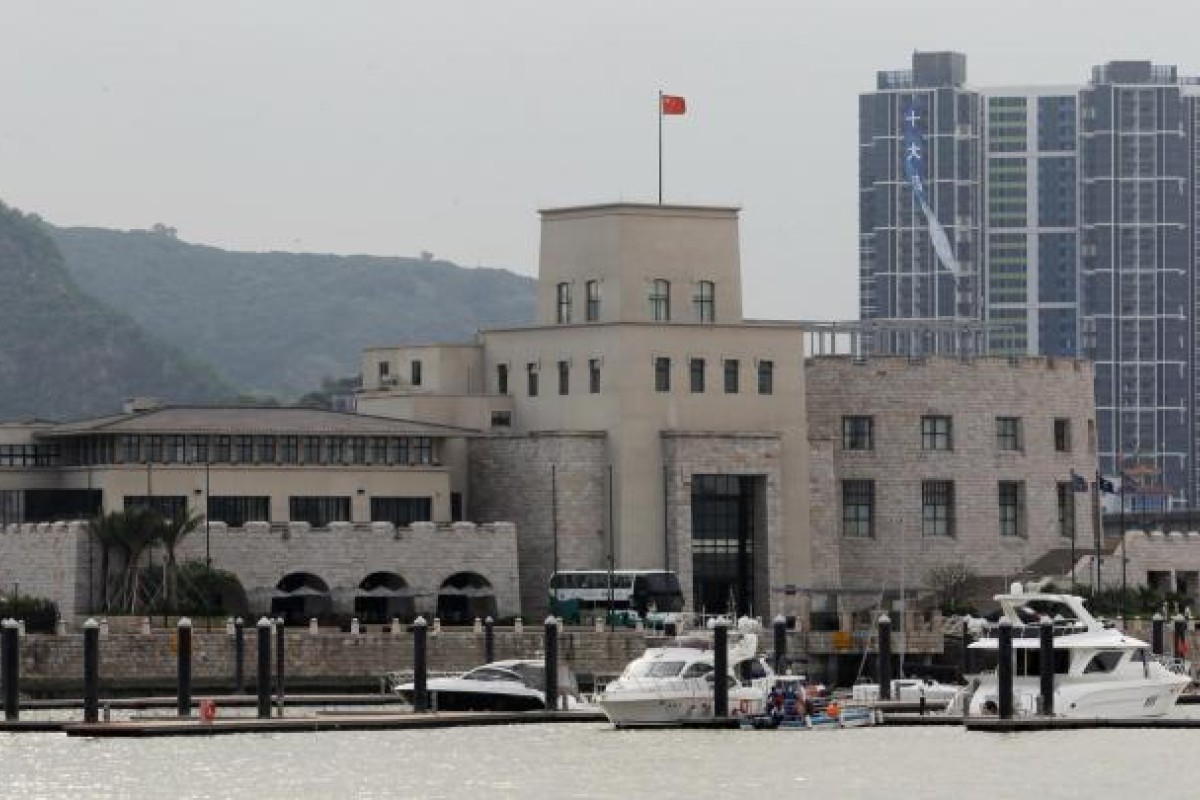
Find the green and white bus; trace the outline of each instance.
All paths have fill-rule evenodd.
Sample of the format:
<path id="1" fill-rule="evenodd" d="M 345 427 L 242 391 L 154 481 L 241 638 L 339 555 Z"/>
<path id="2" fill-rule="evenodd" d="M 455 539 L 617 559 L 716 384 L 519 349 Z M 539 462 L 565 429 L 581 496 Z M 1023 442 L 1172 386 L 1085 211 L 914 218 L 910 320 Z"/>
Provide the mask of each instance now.
<path id="1" fill-rule="evenodd" d="M 564 570 L 552 574 L 549 587 L 551 608 L 559 614 L 606 612 L 636 612 L 637 616 L 644 618 L 651 613 L 669 613 L 682 611 L 684 600 L 677 574 L 666 570 Z"/>

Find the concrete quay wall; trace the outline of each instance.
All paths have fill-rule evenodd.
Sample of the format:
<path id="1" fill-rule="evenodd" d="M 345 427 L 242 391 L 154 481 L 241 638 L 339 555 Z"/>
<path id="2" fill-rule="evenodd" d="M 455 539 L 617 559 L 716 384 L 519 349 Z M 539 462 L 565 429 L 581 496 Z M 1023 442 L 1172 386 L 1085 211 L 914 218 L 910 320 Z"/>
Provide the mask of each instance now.
<path id="1" fill-rule="evenodd" d="M 372 626 L 369 632 L 355 634 L 326 629 L 314 634 L 303 628 L 289 628 L 286 633 L 286 680 L 288 687 L 375 688 L 386 673 L 413 669 L 412 635 L 405 628 L 396 633 Z M 140 634 L 140 618 L 112 619 L 109 633 L 101 637 L 101 694 L 171 690 L 175 683 L 177 660 L 174 631 L 159 628 Z M 29 634 L 20 638 L 21 686 L 25 693 L 80 693 L 82 685 L 83 661 L 82 634 L 74 632 L 63 634 Z M 615 677 L 648 647 L 660 646 L 666 639 L 634 631 L 599 632 L 578 628 L 561 631 L 559 657 L 587 682 Z M 198 690 L 232 690 L 235 671 L 235 637 L 216 624 L 210 632 L 198 621 L 193 633 L 192 677 Z M 435 634 L 431 628 L 428 640 L 429 669 L 433 672 L 459 672 L 484 663 L 484 635 L 468 629 L 447 629 Z M 870 636 L 864 631 L 838 638 L 828 633 L 788 633 L 788 655 L 818 657 L 861 653 Z M 539 657 L 544 650 L 542 625 L 526 625 L 519 634 L 512 627 L 495 630 L 495 658 Z M 941 636 L 916 632 L 894 638 L 894 650 L 927 655 L 941 652 Z M 248 687 L 253 684 L 258 630 L 251 625 L 245 629 L 245 678 Z M 770 631 L 765 633 L 760 649 L 767 653 L 772 647 Z"/>

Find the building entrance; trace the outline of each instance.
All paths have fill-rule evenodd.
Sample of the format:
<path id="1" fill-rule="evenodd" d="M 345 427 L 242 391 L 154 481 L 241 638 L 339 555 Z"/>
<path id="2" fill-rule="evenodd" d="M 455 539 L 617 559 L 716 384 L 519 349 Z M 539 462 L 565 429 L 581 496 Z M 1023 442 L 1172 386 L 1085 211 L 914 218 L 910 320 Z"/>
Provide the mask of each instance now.
<path id="1" fill-rule="evenodd" d="M 750 614 L 757 608 L 765 608 L 765 597 L 759 597 L 760 590 L 766 590 L 765 571 L 756 568 L 761 560 L 765 566 L 765 475 L 692 475 L 691 492 L 692 526 L 692 567 L 693 607 L 697 612 Z M 763 575 L 763 581 L 755 581 L 758 575 Z"/>

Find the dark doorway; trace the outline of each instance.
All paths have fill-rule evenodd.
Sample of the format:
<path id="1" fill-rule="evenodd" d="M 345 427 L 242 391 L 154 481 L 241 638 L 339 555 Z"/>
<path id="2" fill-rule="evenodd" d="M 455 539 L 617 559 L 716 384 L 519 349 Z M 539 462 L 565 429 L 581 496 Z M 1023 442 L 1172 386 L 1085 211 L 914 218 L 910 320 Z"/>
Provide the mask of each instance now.
<path id="1" fill-rule="evenodd" d="M 694 609 L 700 612 L 750 614 L 765 606 L 765 597 L 759 597 L 759 589 L 766 589 L 765 572 L 760 587 L 756 577 L 756 563 L 762 562 L 765 568 L 765 549 L 759 540 L 766 533 L 765 515 L 761 512 L 765 502 L 764 476 L 716 474 L 712 475 L 693 475 L 691 484 L 693 593 Z M 763 550 L 756 559 L 756 548 Z"/>

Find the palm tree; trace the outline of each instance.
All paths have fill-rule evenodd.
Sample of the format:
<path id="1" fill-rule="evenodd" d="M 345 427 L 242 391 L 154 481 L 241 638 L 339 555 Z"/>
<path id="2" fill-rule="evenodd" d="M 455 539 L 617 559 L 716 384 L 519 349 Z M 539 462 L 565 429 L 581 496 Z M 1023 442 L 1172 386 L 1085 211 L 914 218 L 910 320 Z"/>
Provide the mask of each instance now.
<path id="1" fill-rule="evenodd" d="M 161 515 L 152 509 L 141 507 L 126 508 L 121 541 L 126 553 L 125 574 L 123 581 L 124 591 L 122 607 L 127 600 L 130 614 L 136 613 L 140 589 L 140 559 L 146 549 L 162 535 L 163 524 Z"/>
<path id="2" fill-rule="evenodd" d="M 102 603 L 102 610 L 108 612 L 111 595 L 109 578 L 111 553 L 114 547 L 121 547 L 123 538 L 123 529 L 126 523 L 124 511 L 115 511 L 106 514 L 101 513 L 89 521 L 89 528 L 102 547 L 101 572 L 101 581 L 103 594 Z"/>
<path id="3" fill-rule="evenodd" d="M 166 548 L 167 566 L 165 579 L 166 607 L 172 610 L 176 608 L 176 595 L 178 572 L 176 557 L 176 548 L 183 538 L 198 529 L 205 519 L 199 512 L 189 512 L 185 510 L 173 518 L 161 520 L 158 538 Z"/>

